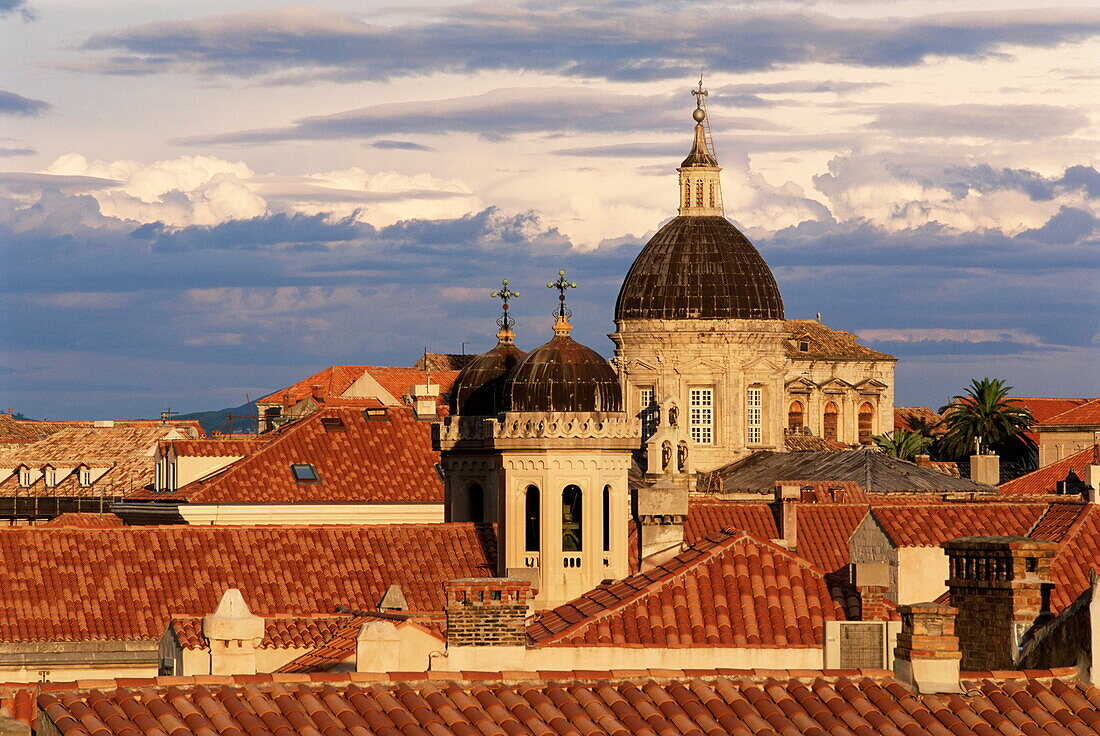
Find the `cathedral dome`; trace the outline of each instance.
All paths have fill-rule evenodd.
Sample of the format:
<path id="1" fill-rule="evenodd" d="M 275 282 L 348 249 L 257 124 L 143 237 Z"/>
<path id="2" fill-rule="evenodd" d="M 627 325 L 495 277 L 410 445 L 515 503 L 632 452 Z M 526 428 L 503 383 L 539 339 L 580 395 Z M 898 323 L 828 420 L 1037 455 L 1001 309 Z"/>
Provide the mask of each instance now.
<path id="1" fill-rule="evenodd" d="M 559 332 L 547 343 L 527 353 L 517 364 L 503 384 L 503 403 L 505 410 L 517 412 L 621 412 L 623 408 L 622 393 L 618 378 L 608 361 L 593 350 L 575 341 L 564 331 Z"/>
<path id="2" fill-rule="evenodd" d="M 760 254 L 746 237 L 724 217 L 680 215 L 672 219 L 653 236 L 635 260 L 625 279 L 616 303 L 615 320 L 660 319 L 757 319 L 780 320 L 784 318 L 782 299 L 773 274 Z"/>
<path id="3" fill-rule="evenodd" d="M 493 416 L 503 410 L 501 404 L 501 392 L 505 378 L 524 355 L 523 351 L 514 346 L 510 339 L 502 339 L 494 348 L 477 356 L 464 367 L 456 379 L 451 391 L 450 406 L 451 414 L 465 416 Z"/>
<path id="4" fill-rule="evenodd" d="M 773 275 L 758 251 L 740 231 L 724 217 L 719 167 L 711 143 L 704 100 L 707 95 L 700 80 L 699 89 L 692 91 L 698 101 L 692 115 L 695 125 L 691 151 L 679 166 L 679 214 L 657 232 L 638 255 L 625 279 L 616 303 L 615 320 L 750 319 L 757 320 L 782 320 L 784 316 L 781 296 Z"/>

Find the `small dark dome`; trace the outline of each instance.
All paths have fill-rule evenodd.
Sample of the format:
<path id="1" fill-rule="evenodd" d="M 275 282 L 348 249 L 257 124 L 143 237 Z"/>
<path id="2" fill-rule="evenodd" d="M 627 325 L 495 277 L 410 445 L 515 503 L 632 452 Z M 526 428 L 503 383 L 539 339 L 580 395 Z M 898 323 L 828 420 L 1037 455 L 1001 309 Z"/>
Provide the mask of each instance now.
<path id="1" fill-rule="evenodd" d="M 450 404 L 450 413 L 465 416 L 493 416 L 503 410 L 501 406 L 501 392 L 504 381 L 508 374 L 525 354 L 512 344 L 500 343 L 492 349 L 477 356 L 464 367 L 455 380 L 451 391 Z"/>
<path id="2" fill-rule="evenodd" d="M 746 237 L 723 216 L 677 216 L 659 230 L 638 255 L 626 277 L 618 297 L 615 313 L 616 321 L 638 319 L 784 319 L 781 296 L 773 274 L 760 254 Z"/>
<path id="3" fill-rule="evenodd" d="M 622 393 L 618 378 L 608 361 L 590 348 L 576 342 L 566 334 L 558 334 L 547 343 L 529 352 L 518 363 L 503 384 L 503 405 L 507 411 L 526 412 L 622 412 Z"/>

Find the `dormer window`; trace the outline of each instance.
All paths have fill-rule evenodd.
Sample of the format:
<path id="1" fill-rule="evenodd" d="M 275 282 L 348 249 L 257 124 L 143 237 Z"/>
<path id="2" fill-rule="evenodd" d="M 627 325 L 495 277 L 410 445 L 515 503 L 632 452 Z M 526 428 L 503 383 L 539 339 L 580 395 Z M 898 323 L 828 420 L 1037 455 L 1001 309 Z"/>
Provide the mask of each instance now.
<path id="1" fill-rule="evenodd" d="M 80 468 L 78 474 L 78 478 L 80 486 L 85 487 L 91 486 L 91 473 L 89 468 Z"/>
<path id="2" fill-rule="evenodd" d="M 809 352 L 810 346 L 808 340 L 798 340 L 798 351 L 804 353 Z"/>
<path id="3" fill-rule="evenodd" d="M 50 488 L 55 488 L 57 484 L 57 479 L 56 470 L 51 467 L 44 468 L 45 487 Z"/>
<path id="4" fill-rule="evenodd" d="M 323 417 L 320 421 L 326 432 L 335 432 L 346 431 L 346 427 L 342 419 L 338 417 Z"/>
<path id="5" fill-rule="evenodd" d="M 19 483 L 21 488 L 29 488 L 31 484 L 31 477 L 29 469 L 25 467 L 19 468 Z"/>
<path id="6" fill-rule="evenodd" d="M 366 421 L 385 421 L 387 418 L 387 409 L 384 407 L 373 407 L 363 410 L 363 416 Z"/>
<path id="7" fill-rule="evenodd" d="M 291 469 L 294 479 L 298 482 L 319 482 L 319 477 L 313 464 L 292 464 Z"/>

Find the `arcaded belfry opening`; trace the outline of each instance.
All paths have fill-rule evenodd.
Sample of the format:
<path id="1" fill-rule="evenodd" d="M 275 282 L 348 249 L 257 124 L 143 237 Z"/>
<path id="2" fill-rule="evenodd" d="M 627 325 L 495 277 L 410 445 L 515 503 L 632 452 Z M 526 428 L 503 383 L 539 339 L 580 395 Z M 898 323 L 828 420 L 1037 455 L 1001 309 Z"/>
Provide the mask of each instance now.
<path id="1" fill-rule="evenodd" d="M 525 550 L 531 552 L 538 552 L 540 548 L 541 501 L 539 488 L 534 485 L 528 485 L 525 492 Z"/>
<path id="2" fill-rule="evenodd" d="M 579 486 L 571 484 L 562 489 L 562 552 L 579 552 L 583 550 L 583 493 Z"/>

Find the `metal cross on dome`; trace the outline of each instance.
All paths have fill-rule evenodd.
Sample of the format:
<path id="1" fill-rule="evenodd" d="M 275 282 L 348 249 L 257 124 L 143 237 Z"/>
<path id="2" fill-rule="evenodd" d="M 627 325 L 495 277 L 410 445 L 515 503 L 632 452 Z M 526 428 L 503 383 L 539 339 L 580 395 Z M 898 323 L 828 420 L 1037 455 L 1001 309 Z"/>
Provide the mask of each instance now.
<path id="1" fill-rule="evenodd" d="M 501 299 L 503 303 L 503 313 L 501 318 L 497 322 L 498 326 L 508 329 L 514 324 L 514 319 L 509 316 L 509 300 L 520 297 L 519 291 L 512 291 L 509 287 L 509 279 L 502 279 L 502 289 L 491 293 L 490 298 Z"/>
<path id="2" fill-rule="evenodd" d="M 703 80 L 701 74 L 698 85 L 698 89 L 692 89 L 691 94 L 696 97 L 697 103 L 697 107 L 702 107 L 703 102 L 703 98 L 709 95 L 709 92 L 703 88 Z"/>
<path id="3" fill-rule="evenodd" d="M 567 310 L 565 304 L 566 296 L 565 296 L 567 289 L 573 288 L 577 288 L 576 282 L 570 282 L 565 277 L 566 271 L 563 269 L 558 271 L 559 279 L 555 282 L 548 282 L 547 287 L 559 290 L 559 308 L 554 314 L 559 317 L 566 317 L 571 316 L 571 312 Z"/>

